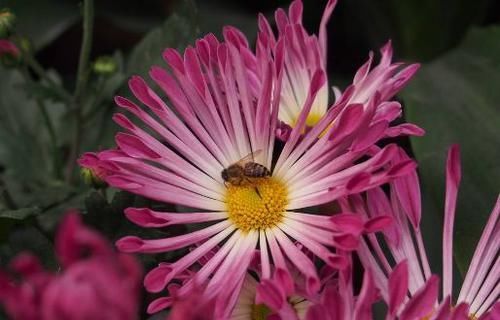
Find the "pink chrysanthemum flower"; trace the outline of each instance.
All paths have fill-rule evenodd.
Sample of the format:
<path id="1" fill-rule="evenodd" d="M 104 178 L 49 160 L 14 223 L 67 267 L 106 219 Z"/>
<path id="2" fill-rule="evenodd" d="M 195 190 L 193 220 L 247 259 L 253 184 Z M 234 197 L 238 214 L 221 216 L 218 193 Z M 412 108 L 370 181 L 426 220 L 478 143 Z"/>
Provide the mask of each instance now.
<path id="1" fill-rule="evenodd" d="M 248 276 L 241 291 L 231 318 L 233 320 L 253 320 L 260 319 L 287 320 L 342 320 L 346 319 L 359 320 L 372 320 L 372 305 L 379 300 L 378 290 L 375 285 L 370 270 L 364 272 L 362 287 L 357 295 L 354 293 L 353 274 L 350 266 L 339 272 L 335 272 L 326 266 L 321 272 L 322 286 L 321 292 L 308 297 L 300 287 L 301 279 L 294 279 L 294 282 L 288 282 L 277 273 L 273 279 L 265 279 L 258 282 L 252 277 Z"/>
<path id="2" fill-rule="evenodd" d="M 275 54 L 261 52 L 256 61 L 241 33 L 233 28 L 225 28 L 225 42 L 221 43 L 211 34 L 197 41 L 195 48 L 189 47 L 182 56 L 174 49 L 167 49 L 163 55 L 172 72 L 154 66 L 149 74 L 169 100 L 169 105 L 139 77 L 133 77 L 128 84 L 136 98 L 147 107 L 147 112 L 126 98 L 117 97 L 115 102 L 150 127 L 145 130 L 136 125 L 124 114 L 116 114 L 113 119 L 127 131 L 116 136 L 118 149 L 98 153 L 99 165 L 106 173 L 105 180 L 109 185 L 160 201 L 194 208 L 190 213 L 158 212 L 153 210 L 129 208 L 125 213 L 130 220 L 144 227 L 161 227 L 178 224 L 198 224 L 198 230 L 179 236 L 155 240 L 148 240 L 129 235 L 116 243 L 123 252 L 157 253 L 170 251 L 201 243 L 197 248 L 173 263 L 162 263 L 145 277 L 145 287 L 151 292 L 161 292 L 172 279 L 195 263 L 215 246 L 221 244 L 221 248 L 197 273 L 196 280 L 205 287 L 206 297 L 231 296 L 241 284 L 255 249 L 260 248 L 263 278 L 269 278 L 273 269 L 288 270 L 287 261 L 292 263 L 303 275 L 308 293 L 319 290 L 319 280 L 313 263 L 293 243 L 297 241 L 326 263 L 336 268 L 345 266 L 345 259 L 336 255 L 332 249 L 338 247 L 345 249 L 335 238 L 344 234 L 343 230 L 333 230 L 328 217 L 305 213 L 304 209 L 332 201 L 342 196 L 372 188 L 405 174 L 416 166 L 413 161 L 393 162 L 398 149 L 394 144 L 380 149 L 374 146 L 376 130 L 367 125 L 374 117 L 375 98 L 366 107 L 358 104 L 345 105 L 351 95 L 346 93 L 312 130 L 303 135 L 306 121 L 319 90 L 325 83 L 324 72 L 317 70 L 311 80 L 302 110 L 295 126 L 281 151 L 274 149 L 275 130 L 277 125 L 283 69 L 284 46 L 279 44 Z M 269 177 L 246 180 L 240 185 L 223 180 L 222 171 L 256 150 L 254 162 L 269 169 Z M 151 304 L 149 312 L 160 310 L 168 301 L 159 299 Z M 184 284 L 178 291 L 181 296 L 193 290 L 192 281 Z M 229 315 L 232 306 L 220 298 L 226 310 Z M 362 158 L 369 151 L 372 158 Z M 334 110 L 342 110 L 340 115 Z"/>
<path id="3" fill-rule="evenodd" d="M 389 302 L 390 320 L 399 315 L 399 319 L 448 319 L 444 316 L 451 307 L 450 302 L 452 298 L 452 261 L 453 227 L 457 195 L 461 174 L 458 145 L 449 149 L 446 173 L 446 195 L 443 237 L 443 275 L 442 299 L 439 299 L 439 278 L 432 275 L 419 227 L 420 219 L 420 192 L 416 173 L 395 180 L 391 185 L 390 198 L 379 188 L 367 191 L 366 201 L 359 195 L 351 196 L 348 201 L 341 201 L 344 211 L 348 208 L 369 217 L 374 217 L 381 213 L 390 213 L 394 218 L 395 224 L 384 231 L 385 241 L 372 236 L 365 237 L 357 252 L 365 267 L 371 268 L 377 283 L 385 300 Z M 456 301 L 460 308 L 469 308 L 468 312 L 470 319 L 486 319 L 490 310 L 498 311 L 500 307 L 498 300 L 500 292 L 500 259 L 498 255 L 500 247 L 500 227 L 499 223 L 500 201 L 499 197 L 487 223 L 475 251 L 459 295 Z M 397 271 L 390 281 L 388 276 L 394 268 L 393 264 L 404 262 L 405 266 L 400 268 L 408 271 Z M 383 245 L 389 249 L 390 254 L 386 254 L 382 249 Z M 401 159 L 406 156 L 401 154 Z"/>
<path id="4" fill-rule="evenodd" d="M 278 137 L 283 140 L 288 139 L 291 128 L 295 127 L 304 104 L 308 96 L 308 88 L 316 70 L 321 70 L 326 73 L 327 53 L 327 40 L 326 27 L 336 4 L 337 0 L 329 0 L 325 8 L 320 24 L 318 36 L 308 34 L 302 24 L 302 16 L 303 6 L 301 0 L 296 0 L 290 6 L 288 16 L 282 8 L 276 10 L 275 19 L 279 34 L 275 35 L 268 21 L 263 15 L 259 15 L 259 26 L 260 32 L 257 44 L 257 50 L 268 50 L 275 51 L 282 39 L 285 47 L 284 66 L 284 75 L 281 93 L 280 108 L 278 117 L 281 122 L 277 132 Z M 379 134 L 378 138 L 391 137 L 402 135 L 423 135 L 424 131 L 415 125 L 407 123 L 395 126 L 388 126 L 391 122 L 401 115 L 401 105 L 397 102 L 389 100 L 405 86 L 419 68 L 419 64 L 413 64 L 402 68 L 403 63 L 392 63 L 392 47 L 389 41 L 381 50 L 381 59 L 378 65 L 372 68 L 373 56 L 371 52 L 368 60 L 355 74 L 352 84 L 343 92 L 351 92 L 346 105 L 353 104 L 367 105 L 372 99 L 377 99 L 376 115 L 368 125 L 375 127 Z M 306 120 L 306 131 L 317 124 L 326 114 L 329 106 L 329 83 L 325 82 L 319 89 Z M 342 97 L 341 91 L 333 86 L 336 101 Z"/>
<path id="5" fill-rule="evenodd" d="M 293 290 L 293 282 L 264 279 L 260 283 L 250 275 L 247 275 L 237 299 L 235 306 L 229 319 L 234 320 L 287 319 L 293 320 L 304 319 L 305 314 L 311 302 L 305 297 L 295 293 Z"/>
<path id="6" fill-rule="evenodd" d="M 342 319 L 363 320 L 373 320 L 372 310 L 373 306 L 379 299 L 378 290 L 374 283 L 370 269 L 365 269 L 363 279 L 362 286 L 358 295 L 354 295 L 353 283 L 351 274 L 344 275 L 341 271 L 337 284 L 331 284 L 322 291 L 317 303 L 311 305 L 308 309 L 306 315 L 305 320 L 314 320 L 318 319 L 327 320 L 338 320 Z"/>

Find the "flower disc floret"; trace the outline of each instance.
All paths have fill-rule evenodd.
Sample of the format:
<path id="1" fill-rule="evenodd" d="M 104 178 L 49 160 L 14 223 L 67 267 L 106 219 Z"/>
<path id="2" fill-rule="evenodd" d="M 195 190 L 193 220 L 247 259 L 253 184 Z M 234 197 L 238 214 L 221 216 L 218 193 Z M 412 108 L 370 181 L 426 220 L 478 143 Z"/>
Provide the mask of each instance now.
<path id="1" fill-rule="evenodd" d="M 287 203 L 287 189 L 283 183 L 273 178 L 261 178 L 240 186 L 233 185 L 229 185 L 227 189 L 226 197 L 229 219 L 241 230 L 245 232 L 270 228 L 274 226 L 282 221 Z"/>

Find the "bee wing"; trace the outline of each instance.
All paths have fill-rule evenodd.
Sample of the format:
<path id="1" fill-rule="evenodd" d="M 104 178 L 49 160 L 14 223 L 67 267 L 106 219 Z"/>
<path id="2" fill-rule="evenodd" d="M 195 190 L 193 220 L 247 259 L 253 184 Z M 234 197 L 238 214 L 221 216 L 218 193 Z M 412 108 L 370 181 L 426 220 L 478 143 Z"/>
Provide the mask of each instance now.
<path id="1" fill-rule="evenodd" d="M 244 157 L 239 160 L 236 164 L 243 166 L 247 163 L 250 162 L 255 162 L 255 158 L 262 153 L 262 150 L 260 149 L 250 153 Z"/>

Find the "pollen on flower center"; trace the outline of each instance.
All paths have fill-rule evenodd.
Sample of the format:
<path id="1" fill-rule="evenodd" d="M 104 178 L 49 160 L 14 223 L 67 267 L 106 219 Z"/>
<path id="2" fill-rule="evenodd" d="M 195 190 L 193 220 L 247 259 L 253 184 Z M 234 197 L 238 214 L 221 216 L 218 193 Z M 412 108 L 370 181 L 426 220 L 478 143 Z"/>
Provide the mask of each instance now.
<path id="1" fill-rule="evenodd" d="M 226 196 L 226 203 L 230 220 L 240 229 L 245 232 L 269 228 L 274 226 L 282 220 L 287 203 L 287 190 L 283 183 L 272 178 L 261 178 L 240 186 L 232 185 L 228 185 Z"/>

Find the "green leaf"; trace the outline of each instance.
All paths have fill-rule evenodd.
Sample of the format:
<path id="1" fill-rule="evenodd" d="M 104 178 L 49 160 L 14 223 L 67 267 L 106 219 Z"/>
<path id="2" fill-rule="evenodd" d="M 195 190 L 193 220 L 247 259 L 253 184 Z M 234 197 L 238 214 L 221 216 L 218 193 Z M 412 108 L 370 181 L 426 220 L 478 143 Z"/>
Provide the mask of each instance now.
<path id="1" fill-rule="evenodd" d="M 49 180 L 50 164 L 50 157 L 48 145 L 49 140 L 46 128 L 44 126 L 37 104 L 29 98 L 27 93 L 23 87 L 24 82 L 20 73 L 16 70 L 0 70 L 0 164 L 6 168 L 5 174 L 13 176 L 18 180 L 45 181 Z M 53 112 L 59 109 L 60 105 L 52 107 L 52 104 L 49 112 Z"/>
<path id="2" fill-rule="evenodd" d="M 127 70 L 129 74 L 136 74 L 145 75 L 153 65 L 164 65 L 162 58 L 162 53 L 165 48 L 175 48 L 180 50 L 185 48 L 189 43 L 193 43 L 198 33 L 198 28 L 194 20 L 196 11 L 193 4 L 189 1 L 184 1 L 184 7 L 174 13 L 159 27 L 154 29 L 144 36 L 144 38 L 136 45 L 131 53 L 128 61 Z"/>
<path id="3" fill-rule="evenodd" d="M 419 73 L 402 95 L 406 106 L 408 120 L 421 126 L 428 132 L 425 137 L 412 139 L 415 155 L 419 162 L 424 194 L 424 204 L 429 200 L 438 212 L 424 211 L 424 215 L 442 214 L 444 206 L 445 161 L 447 148 L 454 143 L 458 143 L 461 148 L 463 177 L 459 192 L 455 230 L 455 256 L 461 272 L 466 271 L 470 259 L 488 216 L 494 204 L 500 188 L 500 114 L 499 110 L 500 92 L 500 26 L 484 29 L 472 29 L 460 46 L 430 64 L 424 65 Z"/>
<path id="4" fill-rule="evenodd" d="M 17 226 L 22 225 L 28 225 L 29 223 L 33 223 L 34 219 L 29 219 L 29 218 L 37 216 L 42 212 L 38 207 L 28 207 L 14 210 L 0 210 L 0 243 L 4 243 L 8 238 L 10 234 L 11 230 Z"/>
<path id="5" fill-rule="evenodd" d="M 7 236 L 7 242 L 0 244 L 0 261 L 8 261 L 21 252 L 29 252 L 39 258 L 46 267 L 53 270 L 57 270 L 58 264 L 55 258 L 53 245 L 49 239 L 37 229 L 31 226 L 22 226 L 24 227 L 17 228 Z"/>
<path id="6" fill-rule="evenodd" d="M 36 207 L 31 207 L 29 208 L 23 208 L 15 210 L 8 210 L 0 211 L 0 219 L 5 219 L 18 220 L 20 221 L 39 214 L 40 213 L 40 209 Z"/>

